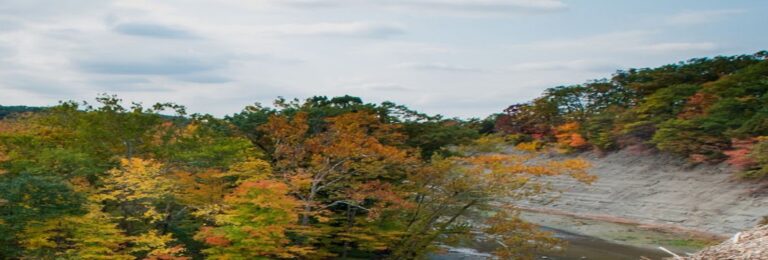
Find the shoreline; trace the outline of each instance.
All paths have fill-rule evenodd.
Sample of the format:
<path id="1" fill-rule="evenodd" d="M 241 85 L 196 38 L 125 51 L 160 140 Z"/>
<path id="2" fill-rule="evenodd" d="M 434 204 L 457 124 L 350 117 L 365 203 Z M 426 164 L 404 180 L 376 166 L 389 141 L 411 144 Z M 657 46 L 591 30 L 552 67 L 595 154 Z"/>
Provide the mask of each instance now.
<path id="1" fill-rule="evenodd" d="M 544 228 L 563 231 L 581 236 L 594 238 L 606 241 L 610 243 L 661 252 L 659 247 L 663 247 L 679 254 L 694 253 L 708 246 L 719 243 L 728 236 L 668 225 L 650 224 L 623 218 L 593 214 L 580 214 L 548 209 L 541 209 L 521 208 L 520 219 L 540 226 Z"/>
<path id="2" fill-rule="evenodd" d="M 729 238 L 730 235 L 706 231 L 693 228 L 679 226 L 672 224 L 653 223 L 602 214 L 593 214 L 577 213 L 555 209 L 543 208 L 521 207 L 516 207 L 523 212 L 543 213 L 548 215 L 565 216 L 579 219 L 599 221 L 632 226 L 641 229 L 678 235 L 687 235 L 698 239 L 707 240 L 721 240 Z"/>

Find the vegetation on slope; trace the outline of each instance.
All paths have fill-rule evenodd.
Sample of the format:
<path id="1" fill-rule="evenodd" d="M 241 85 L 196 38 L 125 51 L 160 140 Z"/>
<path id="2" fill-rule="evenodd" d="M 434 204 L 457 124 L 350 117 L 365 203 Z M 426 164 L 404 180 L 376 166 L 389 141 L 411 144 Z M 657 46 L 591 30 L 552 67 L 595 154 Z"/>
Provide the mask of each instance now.
<path id="1" fill-rule="evenodd" d="M 512 105 L 497 117 L 496 130 L 506 133 L 519 135 L 516 139 L 527 140 L 536 139 L 545 142 L 555 143 L 564 149 L 573 151 L 591 148 L 606 151 L 641 145 L 688 157 L 695 162 L 716 162 L 727 161 L 741 168 L 745 177 L 760 179 L 768 175 L 768 72 L 768 53 L 760 52 L 753 55 L 743 55 L 726 57 L 700 58 L 656 68 L 631 69 L 617 72 L 609 79 L 594 80 L 583 84 L 550 88 L 540 97 L 526 103 Z"/>

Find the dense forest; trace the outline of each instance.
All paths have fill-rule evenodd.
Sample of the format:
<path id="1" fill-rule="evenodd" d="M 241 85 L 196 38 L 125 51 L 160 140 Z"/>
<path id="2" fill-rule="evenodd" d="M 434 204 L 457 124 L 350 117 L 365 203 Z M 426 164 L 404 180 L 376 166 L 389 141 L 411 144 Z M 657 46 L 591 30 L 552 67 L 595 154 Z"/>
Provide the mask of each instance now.
<path id="1" fill-rule="evenodd" d="M 768 52 L 763 51 L 753 55 L 723 56 L 711 58 L 699 58 L 655 68 L 631 69 L 617 72 L 609 79 L 593 80 L 580 85 L 562 86 L 547 89 L 543 95 L 529 102 L 510 106 L 497 118 L 496 129 L 510 135 L 519 142 L 537 142 L 541 145 L 555 144 L 564 151 L 579 151 L 590 149 L 609 151 L 625 148 L 634 149 L 654 149 L 683 156 L 696 163 L 716 163 L 725 161 L 738 167 L 745 178 L 760 179 L 768 176 L 768 59 Z"/>
<path id="2" fill-rule="evenodd" d="M 256 104 L 225 118 L 196 114 L 188 115 L 183 106 L 167 103 L 145 107 L 135 102 L 127 108 L 116 96 L 101 95 L 95 104 L 68 102 L 44 109 L 22 109 L 0 121 L 0 234 L 0 259 L 181 259 L 376 258 L 407 259 L 422 258 L 446 246 L 479 239 L 502 245 L 495 253 L 505 259 L 531 258 L 534 252 L 555 248 L 559 241 L 518 218 L 518 210 L 500 201 L 533 195 L 544 189 L 532 176 L 566 174 L 586 183 L 593 179 L 586 174 L 587 164 L 578 159 L 529 163 L 530 154 L 500 154 L 504 141 L 484 133 L 492 128 L 492 121 L 458 120 L 426 115 L 392 103 L 371 104 L 354 97 L 314 97 L 303 101 L 278 99 L 271 108 Z"/>
<path id="3" fill-rule="evenodd" d="M 481 240 L 499 245 L 494 253 L 502 259 L 531 259 L 537 252 L 559 248 L 560 241 L 519 218 L 519 211 L 509 202 L 546 191 L 546 186 L 535 177 L 543 175 L 566 175 L 588 184 L 595 179 L 587 173 L 590 165 L 579 159 L 531 160 L 542 147 L 555 147 L 566 153 L 593 149 L 605 152 L 620 149 L 652 149 L 682 155 L 697 163 L 729 162 L 741 168 L 745 177 L 759 179 L 768 175 L 768 52 L 751 55 L 694 59 L 661 67 L 618 71 L 611 78 L 552 88 L 531 102 L 513 105 L 488 119 L 461 120 L 428 115 L 391 102 L 372 104 L 351 96 L 332 97 L 317 96 L 303 100 L 278 98 L 271 107 L 255 104 L 223 119 L 203 114 L 188 114 L 184 106 L 172 103 L 127 105 L 115 95 L 99 95 L 94 103 L 68 101 L 52 107 L 0 107 L 0 233 L 0 258 L 5 259 L 363 259 L 422 259 L 449 246 Z M 513 143 L 522 152 L 504 152 Z"/>

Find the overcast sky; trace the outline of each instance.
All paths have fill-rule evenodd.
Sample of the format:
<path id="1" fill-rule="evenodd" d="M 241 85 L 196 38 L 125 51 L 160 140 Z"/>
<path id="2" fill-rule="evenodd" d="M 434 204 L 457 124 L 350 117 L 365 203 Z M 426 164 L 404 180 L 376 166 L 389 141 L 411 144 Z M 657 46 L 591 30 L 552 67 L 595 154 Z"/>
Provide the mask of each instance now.
<path id="1" fill-rule="evenodd" d="M 187 105 L 190 111 L 218 115 L 232 114 L 255 102 L 269 104 L 278 96 L 304 98 L 315 95 L 356 95 L 371 103 L 389 100 L 426 112 L 463 117 L 482 117 L 500 111 L 510 104 L 531 99 L 548 87 L 581 83 L 590 79 L 608 77 L 617 69 L 662 65 L 694 57 L 753 53 L 768 48 L 768 0 L 654 0 L 632 1 L 600 0 L 252 0 L 180 1 L 47 0 L 0 0 L 0 105 L 53 105 L 59 100 L 92 100 L 99 93 L 117 94 L 126 100 L 148 103 L 168 101 Z"/>

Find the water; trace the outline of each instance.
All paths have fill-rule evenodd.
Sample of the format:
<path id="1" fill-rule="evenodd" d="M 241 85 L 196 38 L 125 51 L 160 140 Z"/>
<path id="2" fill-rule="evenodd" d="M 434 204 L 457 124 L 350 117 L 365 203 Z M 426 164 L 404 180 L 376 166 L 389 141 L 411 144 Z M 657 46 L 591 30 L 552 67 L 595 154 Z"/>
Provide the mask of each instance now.
<path id="1" fill-rule="evenodd" d="M 630 259 L 635 260 L 640 259 L 641 256 L 652 259 L 661 259 L 664 257 L 669 257 L 669 255 L 657 249 L 653 249 L 637 247 L 613 243 L 608 241 L 597 238 L 585 236 L 567 232 L 561 230 L 551 229 L 545 227 L 542 229 L 548 229 L 554 232 L 558 238 L 568 241 L 569 244 L 564 251 L 558 254 L 541 254 L 548 259 L 560 259 L 564 260 L 577 259 L 608 260 L 613 260 Z"/>
<path id="2" fill-rule="evenodd" d="M 542 229 L 555 232 L 555 236 L 568 242 L 568 246 L 562 251 L 558 253 L 541 253 L 538 258 L 543 259 L 566 260 L 620 260 L 624 259 L 638 260 L 641 256 L 651 259 L 660 259 L 670 256 L 659 250 L 631 246 L 614 243 L 597 238 L 572 233 L 557 229 L 542 227 Z M 437 260 L 478 260 L 491 259 L 491 257 L 486 251 L 490 251 L 488 245 L 476 247 L 484 249 L 460 248 L 448 248 L 446 253 L 431 256 L 430 259 Z"/>

